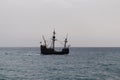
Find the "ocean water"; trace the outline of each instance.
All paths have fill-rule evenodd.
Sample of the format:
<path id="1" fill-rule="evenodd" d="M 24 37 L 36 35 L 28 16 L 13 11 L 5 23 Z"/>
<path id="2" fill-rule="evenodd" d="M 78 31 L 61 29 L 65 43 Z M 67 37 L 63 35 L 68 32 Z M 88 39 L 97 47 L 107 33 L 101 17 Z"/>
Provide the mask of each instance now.
<path id="1" fill-rule="evenodd" d="M 120 80 L 120 48 L 70 48 L 70 54 L 68 55 L 41 55 L 40 53 L 40 49 L 38 48 L 0 48 L 0 80 Z"/>

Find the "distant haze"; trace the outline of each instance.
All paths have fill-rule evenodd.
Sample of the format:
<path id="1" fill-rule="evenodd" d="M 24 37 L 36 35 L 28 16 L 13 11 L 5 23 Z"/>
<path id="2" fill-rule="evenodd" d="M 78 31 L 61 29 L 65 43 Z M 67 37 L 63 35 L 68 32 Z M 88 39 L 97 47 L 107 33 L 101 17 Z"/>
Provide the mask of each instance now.
<path id="1" fill-rule="evenodd" d="M 52 34 L 53 29 L 55 28 L 58 37 L 56 38 L 61 40 L 62 41 L 65 37 L 68 32 L 68 40 L 72 47 L 120 47 L 120 0 L 0 0 L 0 47 L 37 47 L 39 46 L 39 42 L 42 41 L 42 37 L 40 36 L 45 35 L 45 39 L 49 39 Z"/>

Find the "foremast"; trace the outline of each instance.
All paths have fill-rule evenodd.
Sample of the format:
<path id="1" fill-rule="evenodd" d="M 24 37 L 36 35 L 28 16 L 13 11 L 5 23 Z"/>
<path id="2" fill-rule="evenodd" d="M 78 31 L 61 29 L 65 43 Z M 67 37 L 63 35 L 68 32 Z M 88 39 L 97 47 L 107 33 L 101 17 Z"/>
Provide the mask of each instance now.
<path id="1" fill-rule="evenodd" d="M 64 42 L 64 48 L 67 48 L 66 43 L 67 45 L 68 40 L 67 39 L 68 35 L 67 35 Z"/>
<path id="2" fill-rule="evenodd" d="M 56 39 L 55 34 L 56 34 L 54 29 L 53 33 L 52 42 L 53 43 L 52 46 L 54 50 L 55 48 L 55 41 Z"/>
<path id="3" fill-rule="evenodd" d="M 64 44 L 64 48 L 66 48 L 66 45 L 68 41 L 67 42 L 67 37 L 64 42 L 66 42 Z"/>

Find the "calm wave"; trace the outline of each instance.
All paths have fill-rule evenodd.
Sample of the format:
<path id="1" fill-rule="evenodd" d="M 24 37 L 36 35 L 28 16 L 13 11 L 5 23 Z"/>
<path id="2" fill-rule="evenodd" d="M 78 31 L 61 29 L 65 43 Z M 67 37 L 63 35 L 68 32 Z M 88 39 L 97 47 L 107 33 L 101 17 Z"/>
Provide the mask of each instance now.
<path id="1" fill-rule="evenodd" d="M 0 80 L 120 80 L 120 48 L 71 48 L 70 50 L 70 54 L 68 55 L 41 55 L 40 53 L 40 49 L 38 48 L 0 48 Z"/>

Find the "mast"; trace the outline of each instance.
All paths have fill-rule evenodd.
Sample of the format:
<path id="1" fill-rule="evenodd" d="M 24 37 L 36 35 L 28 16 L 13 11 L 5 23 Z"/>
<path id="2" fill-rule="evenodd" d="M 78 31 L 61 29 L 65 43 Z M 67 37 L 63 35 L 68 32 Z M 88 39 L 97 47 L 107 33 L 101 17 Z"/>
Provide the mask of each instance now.
<path id="1" fill-rule="evenodd" d="M 66 48 L 66 45 L 68 41 L 67 42 L 68 33 L 67 35 L 64 42 L 66 42 L 64 44 L 64 48 Z"/>
<path id="2" fill-rule="evenodd" d="M 53 34 L 52 40 L 53 46 L 53 50 L 55 47 L 55 39 L 56 41 L 55 37 L 55 33 L 56 34 L 54 29 Z"/>

